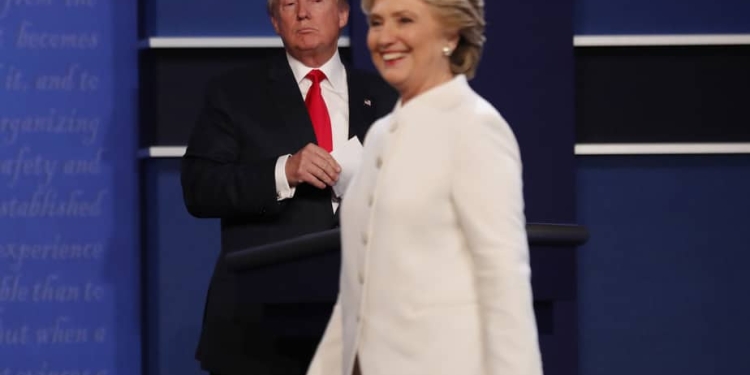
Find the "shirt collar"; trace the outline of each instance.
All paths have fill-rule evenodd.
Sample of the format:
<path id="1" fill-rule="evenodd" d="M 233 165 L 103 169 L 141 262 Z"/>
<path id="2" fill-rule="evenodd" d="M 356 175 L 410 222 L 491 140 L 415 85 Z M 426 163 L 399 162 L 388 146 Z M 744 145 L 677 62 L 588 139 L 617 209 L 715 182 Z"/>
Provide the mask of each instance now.
<path id="1" fill-rule="evenodd" d="M 337 49 L 333 56 L 325 63 L 317 69 L 321 70 L 326 76 L 334 91 L 346 91 L 346 71 Z M 296 81 L 298 85 L 303 81 L 308 73 L 315 68 L 307 67 L 304 64 L 287 53 L 287 59 Z"/>

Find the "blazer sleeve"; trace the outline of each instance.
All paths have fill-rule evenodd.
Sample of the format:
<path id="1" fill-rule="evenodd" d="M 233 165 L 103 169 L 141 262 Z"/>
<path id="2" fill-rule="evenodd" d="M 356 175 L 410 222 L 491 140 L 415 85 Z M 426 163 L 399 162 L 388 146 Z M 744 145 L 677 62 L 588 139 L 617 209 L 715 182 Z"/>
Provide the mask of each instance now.
<path id="1" fill-rule="evenodd" d="M 475 115 L 473 120 L 467 121 L 462 125 L 456 152 L 452 193 L 452 197 L 460 228 L 464 235 L 473 261 L 484 336 L 481 345 L 488 368 L 488 375 L 542 375 L 541 355 L 539 351 L 530 278 L 531 274 L 525 224 L 521 159 L 516 140 L 510 128 L 499 115 Z"/>
<path id="2" fill-rule="evenodd" d="M 307 375 L 341 375 L 343 371 L 343 324 L 340 303 L 337 301 L 323 336 L 317 348 L 314 356 L 306 374 Z"/>
<path id="3" fill-rule="evenodd" d="M 276 196 L 274 169 L 277 158 L 260 159 L 240 162 L 241 141 L 237 126 L 232 120 L 226 95 L 220 84 L 214 83 L 208 88 L 205 103 L 189 140 L 186 152 L 182 160 L 181 173 L 181 181 L 184 201 L 187 209 L 193 216 L 205 218 L 256 217 L 277 215 L 284 204 L 277 201 Z"/>

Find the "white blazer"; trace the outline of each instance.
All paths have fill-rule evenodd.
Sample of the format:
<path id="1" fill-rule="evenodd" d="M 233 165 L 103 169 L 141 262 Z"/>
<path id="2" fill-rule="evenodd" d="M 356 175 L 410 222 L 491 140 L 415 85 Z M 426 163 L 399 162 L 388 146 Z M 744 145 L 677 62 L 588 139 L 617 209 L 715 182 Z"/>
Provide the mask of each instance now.
<path id="1" fill-rule="evenodd" d="M 508 124 L 494 108 L 471 89 L 464 75 L 458 75 L 452 80 L 415 97 L 405 105 L 398 104 L 392 113 L 376 122 L 368 132 L 361 166 L 346 192 L 341 207 L 342 259 L 339 298 L 326 331 L 308 371 L 308 375 L 350 375 L 357 355 L 363 375 L 540 375 L 542 371 L 533 306 L 522 187 L 522 166 L 517 142 Z"/>

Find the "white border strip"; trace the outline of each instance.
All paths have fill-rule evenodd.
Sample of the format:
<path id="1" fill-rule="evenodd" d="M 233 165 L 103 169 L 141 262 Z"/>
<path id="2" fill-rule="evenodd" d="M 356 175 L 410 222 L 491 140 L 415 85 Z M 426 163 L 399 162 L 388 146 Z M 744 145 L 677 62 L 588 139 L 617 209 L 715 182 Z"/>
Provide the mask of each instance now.
<path id="1" fill-rule="evenodd" d="M 283 43 L 279 37 L 153 37 L 141 42 L 141 48 L 161 49 L 166 48 L 278 48 L 283 47 Z M 347 47 L 351 44 L 349 37 L 341 37 L 339 40 L 339 47 Z"/>
<path id="2" fill-rule="evenodd" d="M 155 147 L 150 147 L 138 150 L 138 159 L 157 158 L 180 158 L 185 154 L 186 148 L 185 146 L 153 146 Z"/>
<path id="3" fill-rule="evenodd" d="M 575 155 L 635 155 L 684 154 L 688 155 L 693 154 L 750 154 L 750 143 L 676 143 L 672 144 L 666 143 L 654 143 L 650 144 L 575 144 Z M 139 150 L 138 155 L 139 159 L 156 158 L 181 158 L 185 153 L 187 147 L 181 146 L 155 146 Z"/>
<path id="4" fill-rule="evenodd" d="M 582 35 L 574 36 L 574 47 L 594 47 L 617 46 L 669 46 L 692 45 L 750 45 L 750 34 L 687 34 L 683 35 Z"/>
<path id="5" fill-rule="evenodd" d="M 640 155 L 663 154 L 750 154 L 750 143 L 676 143 L 672 144 L 668 143 L 656 143 L 652 144 L 575 144 L 575 155 Z"/>
<path id="6" fill-rule="evenodd" d="M 683 35 L 578 35 L 573 38 L 574 47 L 640 46 L 665 46 L 718 45 L 750 45 L 750 34 L 687 34 Z M 268 37 L 153 37 L 141 42 L 140 48 L 145 49 L 186 48 L 277 48 L 284 47 L 279 37 L 270 36 Z M 339 39 L 339 47 L 349 47 L 351 42 L 349 37 L 344 36 Z"/>

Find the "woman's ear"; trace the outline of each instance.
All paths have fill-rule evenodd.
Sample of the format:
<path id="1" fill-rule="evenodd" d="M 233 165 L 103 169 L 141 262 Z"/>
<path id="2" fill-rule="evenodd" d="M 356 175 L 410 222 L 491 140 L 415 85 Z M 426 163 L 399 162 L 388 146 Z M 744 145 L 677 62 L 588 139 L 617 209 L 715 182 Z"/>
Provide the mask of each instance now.
<path id="1" fill-rule="evenodd" d="M 450 47 L 453 52 L 457 47 L 459 43 L 460 37 L 459 31 L 457 30 L 446 30 L 446 45 Z"/>

